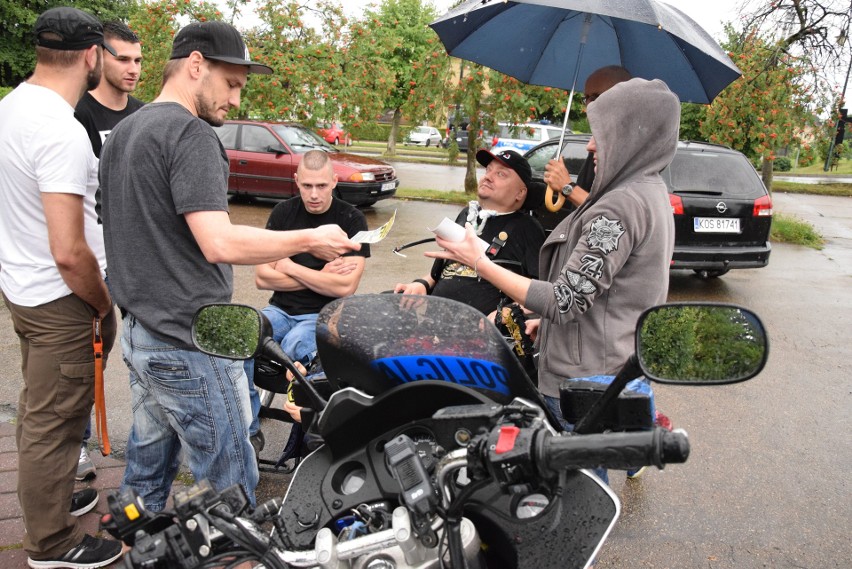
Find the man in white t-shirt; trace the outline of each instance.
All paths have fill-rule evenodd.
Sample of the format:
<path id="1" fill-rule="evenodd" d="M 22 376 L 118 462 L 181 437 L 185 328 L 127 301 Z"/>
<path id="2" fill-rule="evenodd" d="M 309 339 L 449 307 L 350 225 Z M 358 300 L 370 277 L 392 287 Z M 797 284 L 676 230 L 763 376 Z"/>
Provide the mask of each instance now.
<path id="1" fill-rule="evenodd" d="M 121 557 L 121 543 L 87 535 L 76 518 L 95 507 L 99 495 L 93 488 L 74 493 L 74 482 L 83 431 L 94 401 L 95 358 L 92 342 L 94 321 L 100 320 L 105 355 L 111 349 L 117 327 L 112 304 L 104 279 L 105 255 L 102 229 L 96 222 L 94 199 L 97 184 L 97 164 L 84 128 L 74 117 L 74 108 L 82 94 L 96 86 L 101 77 L 103 50 L 113 51 L 104 41 L 101 23 L 92 16 L 73 7 L 47 9 L 35 22 L 36 66 L 33 75 L 0 101 L 0 236 L 0 287 L 21 345 L 23 380 L 17 411 L 16 438 L 19 470 L 18 493 L 26 530 L 24 544 L 30 567 L 103 567 Z"/>

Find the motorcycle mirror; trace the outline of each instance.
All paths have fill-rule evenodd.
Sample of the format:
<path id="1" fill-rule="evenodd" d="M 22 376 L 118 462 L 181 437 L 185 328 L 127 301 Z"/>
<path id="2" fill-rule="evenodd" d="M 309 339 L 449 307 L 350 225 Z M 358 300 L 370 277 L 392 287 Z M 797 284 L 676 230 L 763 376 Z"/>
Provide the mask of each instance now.
<path id="1" fill-rule="evenodd" d="M 738 306 L 707 303 L 674 303 L 654 307 L 641 314 L 637 325 L 636 352 L 639 365 L 647 378 L 661 383 L 699 385 L 719 385 L 745 381 L 757 375 L 764 368 L 768 355 L 768 339 L 763 324 L 754 312 Z"/>
<path id="2" fill-rule="evenodd" d="M 257 354 L 262 336 L 263 324 L 260 312 L 253 307 L 236 304 L 209 304 L 201 307 L 195 314 L 192 324 L 192 342 L 199 350 L 209 355 L 239 360 L 250 359 Z"/>
<path id="3" fill-rule="evenodd" d="M 304 390 L 313 408 L 320 411 L 325 408 L 327 402 L 295 366 L 292 361 L 272 338 L 272 328 L 267 318 L 258 310 L 250 306 L 237 304 L 209 304 L 201 307 L 195 314 L 192 324 L 192 343 L 201 351 L 209 355 L 239 360 L 250 359 L 261 353 L 271 356 L 294 375 L 294 382 Z"/>

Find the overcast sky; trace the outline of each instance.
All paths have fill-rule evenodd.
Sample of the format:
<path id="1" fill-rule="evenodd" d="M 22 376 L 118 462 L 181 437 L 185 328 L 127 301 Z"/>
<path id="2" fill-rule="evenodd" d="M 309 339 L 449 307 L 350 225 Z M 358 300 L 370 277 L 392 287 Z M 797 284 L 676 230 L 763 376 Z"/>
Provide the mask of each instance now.
<path id="1" fill-rule="evenodd" d="M 737 20 L 737 12 L 742 0 L 665 0 L 664 3 L 670 4 L 685 13 L 702 26 L 713 38 L 718 40 L 721 36 L 724 22 Z M 374 0 L 341 0 L 348 14 L 353 15 L 360 13 L 365 6 L 378 3 Z M 455 2 L 454 0 L 431 0 L 440 14 L 446 13 Z"/>

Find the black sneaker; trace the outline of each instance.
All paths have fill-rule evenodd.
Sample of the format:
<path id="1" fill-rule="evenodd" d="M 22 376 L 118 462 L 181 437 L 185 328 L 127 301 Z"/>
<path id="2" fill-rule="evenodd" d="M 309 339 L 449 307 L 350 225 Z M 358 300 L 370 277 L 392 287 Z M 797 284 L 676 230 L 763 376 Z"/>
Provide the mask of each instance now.
<path id="1" fill-rule="evenodd" d="M 98 491 L 92 488 L 88 488 L 74 493 L 72 496 L 70 511 L 72 516 L 80 516 L 92 510 L 96 505 L 98 503 L 99 497 Z"/>
<path id="2" fill-rule="evenodd" d="M 35 560 L 28 558 L 28 566 L 34 569 L 89 569 L 103 567 L 112 563 L 122 555 L 122 543 L 118 541 L 98 539 L 89 535 L 85 535 L 82 542 L 62 556 L 53 560 Z"/>
<path id="3" fill-rule="evenodd" d="M 256 459 L 259 460 L 260 452 L 264 449 L 265 445 L 265 438 L 262 430 L 258 430 L 256 434 L 250 436 L 250 442 L 254 450 Z"/>

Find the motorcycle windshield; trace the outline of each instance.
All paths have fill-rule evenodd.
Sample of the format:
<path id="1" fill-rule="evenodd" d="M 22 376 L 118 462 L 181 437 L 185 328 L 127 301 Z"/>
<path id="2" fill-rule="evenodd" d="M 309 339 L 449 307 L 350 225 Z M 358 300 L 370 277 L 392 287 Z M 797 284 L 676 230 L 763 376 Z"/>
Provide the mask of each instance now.
<path id="1" fill-rule="evenodd" d="M 317 324 L 318 353 L 328 380 L 333 388 L 354 387 L 373 397 L 405 383 L 428 380 L 450 382 L 473 389 L 504 405 L 516 397 L 523 397 L 544 407 L 541 397 L 509 347 L 507 341 L 483 314 L 470 306 L 441 297 L 383 294 L 348 296 L 331 302 L 319 314 Z"/>

